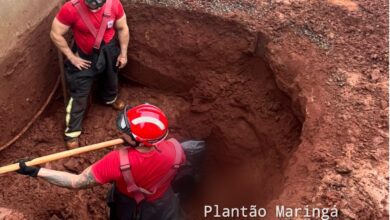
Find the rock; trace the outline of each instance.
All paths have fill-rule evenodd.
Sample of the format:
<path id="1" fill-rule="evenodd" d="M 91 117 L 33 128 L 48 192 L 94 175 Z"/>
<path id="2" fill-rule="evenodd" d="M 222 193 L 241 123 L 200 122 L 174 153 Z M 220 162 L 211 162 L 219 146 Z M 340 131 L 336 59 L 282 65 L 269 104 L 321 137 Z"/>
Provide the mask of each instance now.
<path id="1" fill-rule="evenodd" d="M 346 167 L 336 167 L 336 171 L 340 174 L 347 174 L 351 173 L 352 170 Z"/>
<path id="2" fill-rule="evenodd" d="M 342 174 L 348 174 L 352 172 L 352 167 L 351 165 L 344 162 L 339 162 L 335 169 L 337 173 Z"/>
<path id="3" fill-rule="evenodd" d="M 371 80 L 376 81 L 380 78 L 380 73 L 381 73 L 380 69 L 374 69 L 370 74 L 370 76 Z"/>

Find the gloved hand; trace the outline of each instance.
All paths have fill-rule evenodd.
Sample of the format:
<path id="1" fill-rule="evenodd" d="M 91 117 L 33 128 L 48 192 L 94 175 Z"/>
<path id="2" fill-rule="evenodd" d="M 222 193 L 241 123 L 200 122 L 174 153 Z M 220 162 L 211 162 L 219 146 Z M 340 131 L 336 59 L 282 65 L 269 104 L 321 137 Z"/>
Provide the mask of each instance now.
<path id="1" fill-rule="evenodd" d="M 21 160 L 20 159 L 19 164 L 20 169 L 16 171 L 18 173 L 23 175 L 27 175 L 33 177 L 37 177 L 37 175 L 40 169 L 40 167 L 32 166 L 27 166 L 25 162 L 29 161 L 27 160 Z"/>

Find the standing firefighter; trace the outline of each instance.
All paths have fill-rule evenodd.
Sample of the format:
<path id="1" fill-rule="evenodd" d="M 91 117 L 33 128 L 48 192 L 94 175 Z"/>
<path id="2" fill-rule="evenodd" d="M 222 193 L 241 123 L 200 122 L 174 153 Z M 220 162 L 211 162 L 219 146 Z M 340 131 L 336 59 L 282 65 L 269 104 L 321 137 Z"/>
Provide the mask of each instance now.
<path id="1" fill-rule="evenodd" d="M 32 166 L 28 166 L 23 162 L 19 162 L 20 170 L 19 168 L 18 173 L 35 177 L 40 177 L 58 186 L 69 188 L 85 188 L 93 186 L 97 184 L 114 183 L 112 188 L 108 194 L 108 204 L 110 207 L 110 219 L 133 220 L 173 220 L 180 219 L 180 211 L 178 198 L 174 194 L 171 187 L 171 183 L 177 173 L 178 168 L 185 163 L 186 158 L 181 145 L 174 139 L 165 140 L 168 133 L 168 123 L 165 114 L 158 108 L 152 105 L 144 104 L 133 108 L 126 107 L 124 111 L 118 115 L 117 125 L 120 130 L 125 133 L 124 138 L 129 145 L 122 148 L 111 152 L 105 156 L 99 161 L 89 167 L 79 175 Z"/>
<path id="2" fill-rule="evenodd" d="M 66 108 L 66 119 L 65 140 L 67 148 L 75 148 L 79 146 L 78 138 L 81 134 L 83 118 L 87 107 L 88 98 L 93 82 L 98 81 L 100 97 L 105 104 L 111 105 L 117 110 L 122 110 L 124 107 L 124 102 L 118 99 L 118 68 L 123 68 L 127 62 L 127 50 L 129 39 L 129 32 L 125 14 L 122 5 L 119 0 L 71 0 L 63 5 L 53 22 L 50 36 L 55 44 L 67 58 L 65 65 L 66 79 L 70 93 L 70 99 Z M 64 36 L 70 29 L 72 29 L 75 43 L 72 50 L 68 45 Z M 117 30 L 117 38 L 115 35 Z"/>

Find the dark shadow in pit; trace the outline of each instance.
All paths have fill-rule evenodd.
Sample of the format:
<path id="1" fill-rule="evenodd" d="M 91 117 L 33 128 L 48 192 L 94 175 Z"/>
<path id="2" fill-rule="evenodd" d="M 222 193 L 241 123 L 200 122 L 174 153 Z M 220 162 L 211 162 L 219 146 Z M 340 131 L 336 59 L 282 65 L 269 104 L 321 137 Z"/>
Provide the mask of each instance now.
<path id="1" fill-rule="evenodd" d="M 272 72 L 260 58 L 249 58 L 247 65 L 240 74 L 234 75 L 240 79 L 244 79 L 245 83 L 234 84 L 230 90 L 235 92 L 229 96 L 225 96 L 225 91 L 217 94 L 223 98 L 218 98 L 212 102 L 202 101 L 201 107 L 209 110 L 204 112 L 190 111 L 183 119 L 183 128 L 187 137 L 191 137 L 204 134 L 206 130 L 210 133 L 204 137 L 207 142 L 206 160 L 203 165 L 204 176 L 194 199 L 187 209 L 195 219 L 203 214 L 203 206 L 207 204 L 217 204 L 223 207 L 238 207 L 254 205 L 258 207 L 265 207 L 272 200 L 277 198 L 282 191 L 285 178 L 284 173 L 288 160 L 299 145 L 302 128 L 302 124 L 294 114 L 291 108 L 291 101 L 289 97 L 278 89 L 275 83 Z M 197 134 L 197 129 L 202 131 Z M 196 109 L 200 106 L 192 106 Z"/>

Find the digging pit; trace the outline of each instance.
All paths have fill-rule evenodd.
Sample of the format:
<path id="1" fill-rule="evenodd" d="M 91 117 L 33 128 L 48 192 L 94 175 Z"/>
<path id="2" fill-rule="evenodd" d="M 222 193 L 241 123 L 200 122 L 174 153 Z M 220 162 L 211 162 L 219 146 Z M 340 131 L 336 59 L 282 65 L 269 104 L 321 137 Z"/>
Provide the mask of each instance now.
<path id="1" fill-rule="evenodd" d="M 129 53 L 131 57 L 130 65 L 123 71 L 124 76 L 150 88 L 159 89 L 161 93 L 174 94 L 184 99 L 184 104 L 167 103 L 165 109 L 171 117 L 177 115 L 171 122 L 171 127 L 184 139 L 194 138 L 206 140 L 208 148 L 205 170 L 204 188 L 208 191 L 200 194 L 206 196 L 200 200 L 218 204 L 223 201 L 230 205 L 249 204 L 254 201 L 263 206 L 272 199 L 277 197 L 283 186 L 283 171 L 287 161 L 299 143 L 303 117 L 298 108 L 293 106 L 291 99 L 285 92 L 281 91 L 275 81 L 275 77 L 264 56 L 264 46 L 267 40 L 261 33 L 253 33 L 241 24 L 199 13 L 141 6 L 129 7 L 129 22 L 132 35 L 132 44 Z M 160 99 L 152 104 L 161 105 Z"/>
<path id="2" fill-rule="evenodd" d="M 128 53 L 130 57 L 129 64 L 121 72 L 121 84 L 120 95 L 130 105 L 146 102 L 160 106 L 166 113 L 170 122 L 171 136 L 180 140 L 195 139 L 206 140 L 207 150 L 203 168 L 203 178 L 197 189 L 196 196 L 183 205 L 189 216 L 196 219 L 203 215 L 203 206 L 207 204 L 218 204 L 225 207 L 240 207 L 254 204 L 260 207 L 266 207 L 272 200 L 277 199 L 283 190 L 285 179 L 284 173 L 290 159 L 299 145 L 304 120 L 303 107 L 293 90 L 276 77 L 271 63 L 276 63 L 267 54 L 267 36 L 263 33 L 251 30 L 243 24 L 199 12 L 152 6 L 144 4 L 124 4 L 130 29 L 131 39 Z M 0 200 L 1 207 L 20 213 L 27 219 L 102 219 L 105 215 L 104 197 L 107 186 L 77 191 L 57 188 L 41 180 L 29 179 L 8 173 L 0 182 L 2 196 Z M 0 153 L 1 164 L 6 164 L 27 156 L 34 157 L 65 150 L 62 141 L 64 114 L 63 101 L 59 91 L 45 111 L 29 130 L 15 143 Z M 84 122 L 84 132 L 81 138 L 82 144 L 89 144 L 117 137 L 118 133 L 114 124 L 116 113 L 111 109 L 94 102 Z M 47 164 L 46 167 L 75 172 L 79 172 L 103 156 L 109 150 L 103 150 Z M 57 8 L 36 26 L 43 35 L 48 35 L 50 22 Z M 30 47 L 55 57 L 55 46 L 47 49 L 41 46 L 50 40 L 46 38 Z M 58 60 L 54 59 L 49 66 L 39 72 L 43 74 L 58 76 Z M 23 106 L 22 101 L 12 100 L 14 107 Z M 34 81 L 35 75 L 24 76 L 24 80 Z M 290 74 L 290 69 L 278 70 L 279 74 Z M 35 104 L 37 109 L 44 102 L 40 101 Z M 36 95 L 37 100 L 45 99 Z M 49 85 L 54 85 L 54 77 Z M 15 131 L 6 138 L 18 133 Z"/>

